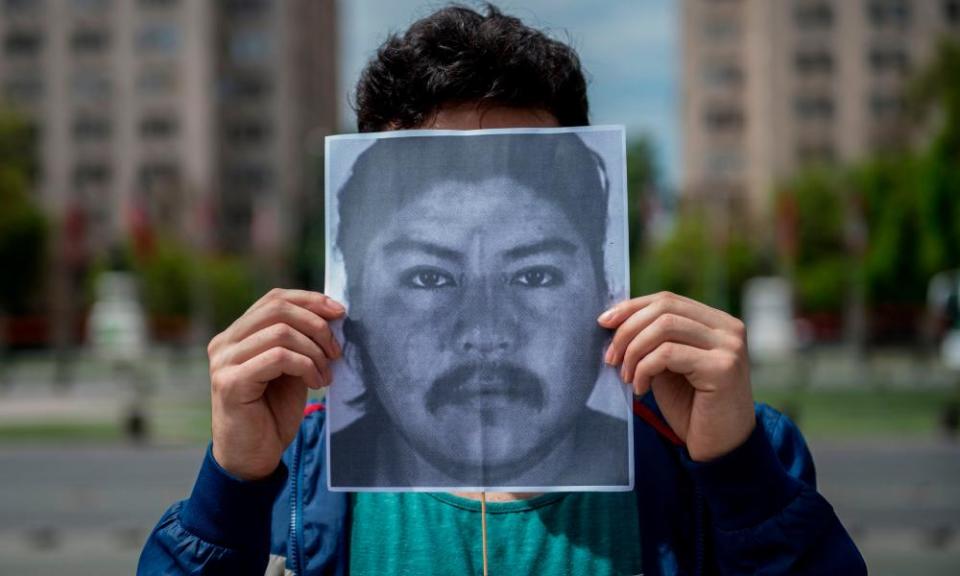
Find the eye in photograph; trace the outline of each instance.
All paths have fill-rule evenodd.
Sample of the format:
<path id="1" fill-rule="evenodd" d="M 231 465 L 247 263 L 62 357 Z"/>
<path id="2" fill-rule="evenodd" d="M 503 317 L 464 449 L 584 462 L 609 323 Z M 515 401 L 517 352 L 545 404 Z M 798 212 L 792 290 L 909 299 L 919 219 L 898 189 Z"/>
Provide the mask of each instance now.
<path id="1" fill-rule="evenodd" d="M 457 283 L 453 275 L 448 272 L 438 268 L 432 267 L 418 267 L 408 271 L 403 275 L 402 284 L 406 287 L 421 289 L 433 290 L 456 287 Z"/>
<path id="2" fill-rule="evenodd" d="M 527 288 L 541 288 L 559 286 L 563 281 L 563 274 L 558 268 L 551 266 L 535 266 L 523 269 L 514 274 L 510 280 L 510 284 Z"/>

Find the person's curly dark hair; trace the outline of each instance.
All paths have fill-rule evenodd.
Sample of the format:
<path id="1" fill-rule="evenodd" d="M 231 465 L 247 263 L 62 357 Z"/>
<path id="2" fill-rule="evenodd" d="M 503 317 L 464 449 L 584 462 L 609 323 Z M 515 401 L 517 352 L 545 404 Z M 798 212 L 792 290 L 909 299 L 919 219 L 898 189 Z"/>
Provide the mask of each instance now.
<path id="1" fill-rule="evenodd" d="M 416 22 L 403 34 L 389 36 L 362 72 L 356 89 L 355 102 L 359 132 L 412 128 L 421 124 L 442 105 L 469 102 L 489 103 L 513 107 L 538 108 L 554 114 L 561 126 L 580 126 L 589 124 L 586 83 L 578 56 L 571 47 L 525 25 L 517 18 L 506 15 L 493 5 L 486 4 L 484 14 L 462 5 L 449 5 Z"/>

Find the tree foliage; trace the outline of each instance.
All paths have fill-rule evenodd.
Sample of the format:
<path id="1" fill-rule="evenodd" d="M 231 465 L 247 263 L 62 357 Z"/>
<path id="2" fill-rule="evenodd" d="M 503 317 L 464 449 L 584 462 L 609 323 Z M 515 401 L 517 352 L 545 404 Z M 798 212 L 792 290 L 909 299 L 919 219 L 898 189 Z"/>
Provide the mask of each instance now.
<path id="1" fill-rule="evenodd" d="M 8 314 L 21 314 L 30 312 L 33 307 L 37 306 L 44 278 L 49 230 L 47 219 L 36 203 L 30 192 L 36 163 L 32 130 L 24 120 L 10 111 L 0 110 L 0 270 L 6 271 L 4 281 L 0 283 L 0 312 Z"/>
<path id="2" fill-rule="evenodd" d="M 791 201 L 796 219 L 796 250 L 788 267 L 793 270 L 801 307 L 809 311 L 842 311 L 850 281 L 861 276 L 869 306 L 892 304 L 919 307 L 924 304 L 928 282 L 939 271 L 960 267 L 960 46 L 944 42 L 930 66 L 917 77 L 910 94 L 917 120 L 927 119 L 927 143 L 896 154 L 876 154 L 857 164 L 832 170 L 810 169 L 787 181 L 779 190 L 778 202 Z M 857 229 L 863 228 L 862 247 L 855 239 Z"/>
<path id="3" fill-rule="evenodd" d="M 847 251 L 845 231 L 848 198 L 844 186 L 844 177 L 836 171 L 821 167 L 800 174 L 792 179 L 778 192 L 777 203 L 789 216 L 787 221 L 778 224 L 793 228 L 792 252 L 784 255 L 786 261 L 782 266 L 793 279 L 798 306 L 804 312 L 838 311 L 842 307 L 851 279 L 852 259 Z"/>

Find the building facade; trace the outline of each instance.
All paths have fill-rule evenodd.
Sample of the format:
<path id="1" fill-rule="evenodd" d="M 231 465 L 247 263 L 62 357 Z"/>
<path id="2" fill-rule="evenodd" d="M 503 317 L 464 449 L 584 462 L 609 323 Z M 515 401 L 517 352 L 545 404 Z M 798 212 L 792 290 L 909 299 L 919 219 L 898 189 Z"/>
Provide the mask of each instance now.
<path id="1" fill-rule="evenodd" d="M 682 0 L 682 117 L 683 155 L 681 183 L 684 195 L 700 198 L 719 196 L 756 218 L 769 214 L 771 194 L 776 183 L 808 165 L 853 162 L 871 152 L 902 144 L 906 133 L 903 118 L 905 91 L 912 74 L 929 60 L 944 36 L 960 37 L 960 0 Z"/>
<path id="2" fill-rule="evenodd" d="M 0 104 L 25 116 L 36 136 L 39 170 L 34 194 L 54 225 L 46 308 L 52 332 L 40 340 L 64 343 L 81 315 L 83 279 L 89 267 L 117 246 L 168 236 L 196 251 L 237 254 L 260 262 L 273 282 L 284 282 L 290 250 L 306 215 L 301 206 L 317 188 L 308 171 L 315 142 L 337 128 L 336 37 L 336 0 L 0 0 Z"/>
<path id="3" fill-rule="evenodd" d="M 40 171 L 37 193 L 46 211 L 58 222 L 82 220 L 80 240 L 92 255 L 124 241 L 137 226 L 187 239 L 200 248 L 239 253 L 276 252 L 291 240 L 285 233 L 306 190 L 305 171 L 308 140 L 337 128 L 335 0 L 225 0 L 214 2 L 187 0 L 0 0 L 0 100 L 24 114 L 37 130 Z"/>

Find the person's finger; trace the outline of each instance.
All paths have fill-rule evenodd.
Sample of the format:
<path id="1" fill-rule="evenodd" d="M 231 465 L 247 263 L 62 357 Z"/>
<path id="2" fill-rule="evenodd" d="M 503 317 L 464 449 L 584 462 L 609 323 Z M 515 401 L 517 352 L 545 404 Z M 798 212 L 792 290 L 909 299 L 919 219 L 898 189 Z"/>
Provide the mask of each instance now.
<path id="1" fill-rule="evenodd" d="M 740 324 L 739 320 L 728 314 L 692 299 L 668 292 L 661 292 L 624 301 L 613 306 L 601 315 L 597 321 L 607 329 L 615 329 L 638 312 L 650 308 L 655 308 L 659 314 L 669 312 L 685 316 L 698 321 L 712 328 L 735 329 Z"/>
<path id="2" fill-rule="evenodd" d="M 254 333 L 268 326 L 279 323 L 285 323 L 304 334 L 319 344 L 328 358 L 335 359 L 341 355 L 341 350 L 326 320 L 313 312 L 303 307 L 284 299 L 274 299 L 245 314 L 231 326 L 229 339 L 234 342 L 239 342 Z"/>
<path id="3" fill-rule="evenodd" d="M 698 318 L 681 313 L 681 310 L 687 310 L 688 304 L 670 299 L 660 299 L 652 302 L 638 310 L 624 320 L 616 329 L 613 338 L 605 356 L 605 360 L 608 364 L 615 365 L 620 364 L 623 359 L 627 346 L 643 331 L 664 317 L 669 318 L 663 326 L 668 326 L 673 322 L 673 317 L 688 319 L 708 329 L 712 329 Z"/>
<path id="4" fill-rule="evenodd" d="M 242 364 L 224 368 L 215 372 L 212 378 L 213 393 L 229 402 L 248 403 L 259 399 L 269 382 L 285 374 L 301 379 L 306 386 L 313 389 L 319 389 L 325 385 L 313 361 L 308 357 L 283 347 L 273 347 L 251 358 Z"/>
<path id="5" fill-rule="evenodd" d="M 224 354 L 227 363 L 237 365 L 241 364 L 260 353 L 275 347 L 281 347 L 289 349 L 304 355 L 312 359 L 318 371 L 322 371 L 328 364 L 328 360 L 320 346 L 313 340 L 286 323 L 277 323 L 259 330 L 230 347 Z"/>
<path id="6" fill-rule="evenodd" d="M 338 318 L 346 312 L 345 306 L 326 295 L 319 292 L 295 289 L 274 288 L 248 308 L 248 312 L 256 309 L 268 303 L 279 299 L 284 300 L 305 308 L 326 319 L 330 320 Z"/>
<path id="7" fill-rule="evenodd" d="M 324 384 L 321 380 L 319 372 L 310 358 L 299 353 L 282 347 L 275 347 L 260 353 L 238 367 L 237 376 L 245 380 L 266 384 L 284 374 L 301 378 L 308 387 L 315 389 L 321 388 Z"/>
<path id="8" fill-rule="evenodd" d="M 623 354 L 623 359 L 621 371 L 624 375 L 632 374 L 637 363 L 664 342 L 674 342 L 689 345 L 701 349 L 708 350 L 720 345 L 723 341 L 718 332 L 697 321 L 681 316 L 668 313 L 658 317 L 641 330 L 628 344 Z"/>
<path id="9" fill-rule="evenodd" d="M 665 342 L 638 363 L 631 380 L 635 390 L 649 391 L 654 377 L 666 371 L 684 376 L 687 382 L 699 391 L 713 393 L 731 381 L 731 375 L 742 368 L 743 359 L 732 351 L 721 349 L 705 350 L 679 343 Z"/>
<path id="10" fill-rule="evenodd" d="M 641 395 L 649 391 L 652 378 L 668 370 L 675 373 L 687 376 L 696 371 L 709 355 L 708 351 L 684 344 L 672 342 L 665 342 L 641 359 L 637 364 L 632 373 L 623 374 L 624 382 L 632 382 L 636 394 Z"/>

